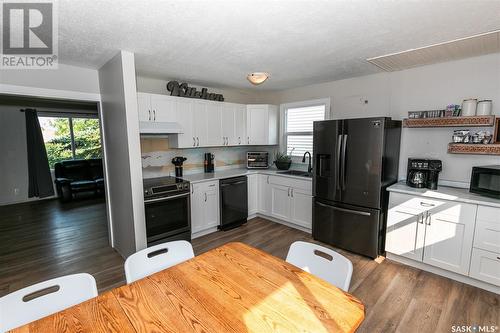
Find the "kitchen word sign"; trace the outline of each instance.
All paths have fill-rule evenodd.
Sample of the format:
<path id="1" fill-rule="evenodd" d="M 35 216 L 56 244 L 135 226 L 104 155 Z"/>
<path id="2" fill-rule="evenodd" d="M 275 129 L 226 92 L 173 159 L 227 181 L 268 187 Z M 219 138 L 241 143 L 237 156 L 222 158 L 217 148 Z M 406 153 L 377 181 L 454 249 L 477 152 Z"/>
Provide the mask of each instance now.
<path id="1" fill-rule="evenodd" d="M 166 86 L 168 91 L 169 91 L 171 96 L 187 97 L 190 98 L 205 99 L 215 101 L 224 101 L 224 98 L 222 94 L 210 93 L 207 90 L 207 88 L 202 88 L 201 91 L 198 90 L 194 87 L 189 87 L 187 83 L 181 83 L 180 85 L 178 81 L 169 81 Z"/>

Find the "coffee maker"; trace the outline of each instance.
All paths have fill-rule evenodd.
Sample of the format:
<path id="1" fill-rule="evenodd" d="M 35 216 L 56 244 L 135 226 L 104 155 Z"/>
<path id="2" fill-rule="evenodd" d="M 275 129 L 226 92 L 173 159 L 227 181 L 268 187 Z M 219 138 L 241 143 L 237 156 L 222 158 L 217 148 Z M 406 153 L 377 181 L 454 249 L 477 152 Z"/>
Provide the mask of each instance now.
<path id="1" fill-rule="evenodd" d="M 174 164 L 175 168 L 175 177 L 177 178 L 181 178 L 183 175 L 183 162 L 187 160 L 187 158 L 179 156 L 177 156 L 172 159 L 172 163 Z"/>
<path id="2" fill-rule="evenodd" d="M 215 164 L 215 155 L 211 153 L 205 153 L 204 156 L 204 172 L 207 173 L 212 173 L 214 172 Z"/>
<path id="3" fill-rule="evenodd" d="M 442 171 L 442 162 L 439 160 L 426 159 L 422 159 L 408 158 L 406 185 L 417 188 L 427 188 L 433 190 L 437 189 L 439 173 Z"/>

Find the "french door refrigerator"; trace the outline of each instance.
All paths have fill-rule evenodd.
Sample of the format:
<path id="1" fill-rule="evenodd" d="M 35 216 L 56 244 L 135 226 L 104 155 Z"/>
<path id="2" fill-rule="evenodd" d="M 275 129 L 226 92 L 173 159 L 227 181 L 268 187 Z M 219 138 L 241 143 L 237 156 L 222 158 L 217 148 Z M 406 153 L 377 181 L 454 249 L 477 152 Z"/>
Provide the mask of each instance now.
<path id="1" fill-rule="evenodd" d="M 385 244 L 385 232 L 388 198 L 387 187 L 397 182 L 401 131 L 401 122 L 387 117 L 318 121 L 313 124 L 313 156 L 314 164 L 313 187 L 313 238 L 336 247 L 374 258 L 383 253 Z"/>

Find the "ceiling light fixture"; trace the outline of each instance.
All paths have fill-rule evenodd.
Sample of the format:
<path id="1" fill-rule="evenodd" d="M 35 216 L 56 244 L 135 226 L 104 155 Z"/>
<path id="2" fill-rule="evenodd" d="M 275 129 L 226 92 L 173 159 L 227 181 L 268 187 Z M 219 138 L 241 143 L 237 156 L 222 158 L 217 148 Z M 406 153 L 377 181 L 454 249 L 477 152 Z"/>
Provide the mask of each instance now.
<path id="1" fill-rule="evenodd" d="M 247 80 L 254 85 L 259 85 L 263 83 L 269 78 L 269 74 L 265 72 L 255 72 L 247 75 Z"/>

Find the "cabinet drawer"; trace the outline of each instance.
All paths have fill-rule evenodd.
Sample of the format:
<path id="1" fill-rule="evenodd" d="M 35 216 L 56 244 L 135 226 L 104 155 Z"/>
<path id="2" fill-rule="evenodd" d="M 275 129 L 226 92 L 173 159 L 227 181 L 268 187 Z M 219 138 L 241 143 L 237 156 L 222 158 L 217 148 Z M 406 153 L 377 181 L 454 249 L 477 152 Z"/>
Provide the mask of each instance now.
<path id="1" fill-rule="evenodd" d="M 495 223 L 500 226 L 500 208 L 498 208 L 483 206 L 479 205 L 478 207 L 477 216 L 477 220 L 481 220 Z"/>
<path id="2" fill-rule="evenodd" d="M 272 175 L 274 176 L 269 176 L 269 180 L 270 184 L 278 185 L 283 186 L 290 187 L 303 190 L 306 191 L 312 195 L 312 181 L 308 180 L 303 180 L 280 176 L 276 176 Z"/>
<path id="3" fill-rule="evenodd" d="M 480 250 L 482 249 L 473 248 L 471 263 L 470 269 L 469 276 L 476 279 L 499 286 L 500 286 L 500 255 L 488 251 Z"/>
<path id="4" fill-rule="evenodd" d="M 474 247 L 493 252 L 500 254 L 500 223 L 496 222 L 477 219 L 476 224 L 474 243 Z M 479 216 L 479 209 L 478 214 Z"/>
<path id="5" fill-rule="evenodd" d="M 411 208 L 417 210 L 421 212 L 436 208 L 446 203 L 445 201 L 438 200 L 434 199 L 430 199 L 425 197 L 404 194 L 391 192 L 390 197 L 389 208 L 396 207 L 394 206 L 399 206 Z"/>

